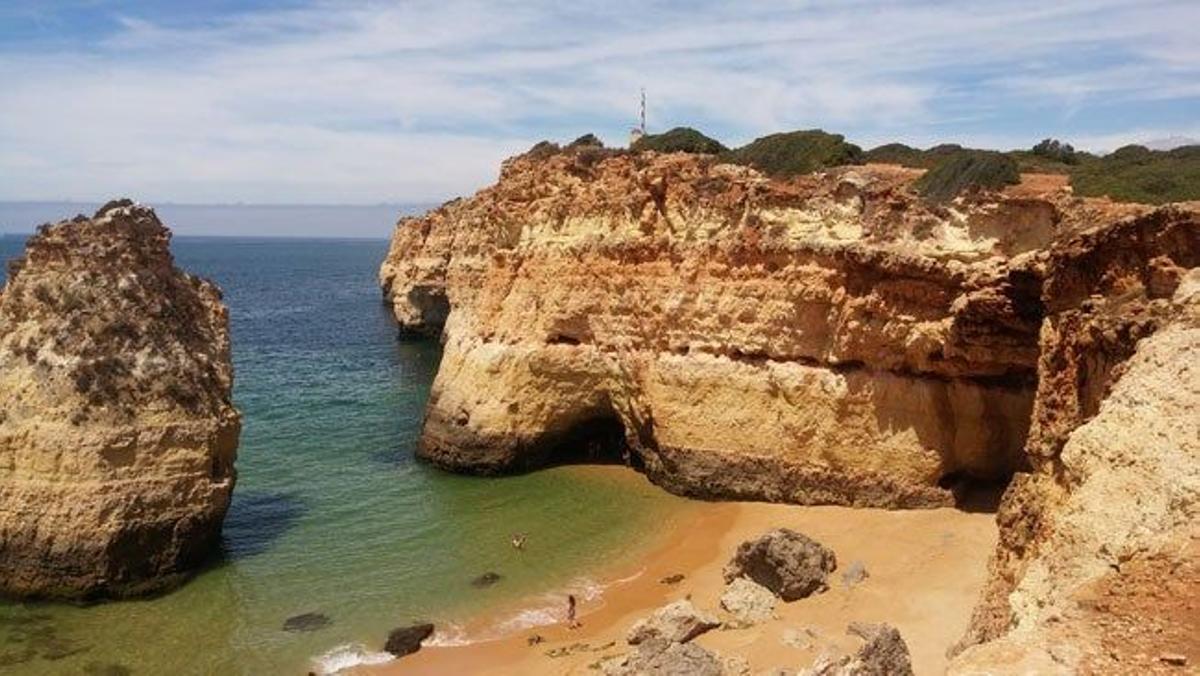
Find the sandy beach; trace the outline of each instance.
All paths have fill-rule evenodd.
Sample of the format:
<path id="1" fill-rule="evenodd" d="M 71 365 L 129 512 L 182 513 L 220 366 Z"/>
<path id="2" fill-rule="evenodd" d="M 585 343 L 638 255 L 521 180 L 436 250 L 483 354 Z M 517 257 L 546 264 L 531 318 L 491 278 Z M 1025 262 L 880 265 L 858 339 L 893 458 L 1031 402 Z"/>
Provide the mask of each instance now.
<path id="1" fill-rule="evenodd" d="M 725 620 L 732 619 L 718 606 L 724 583 L 720 571 L 740 543 L 775 527 L 789 527 L 812 537 L 836 551 L 839 564 L 828 591 L 799 601 L 779 604 L 772 619 L 752 627 L 718 629 L 695 639 L 702 645 L 723 655 L 735 655 L 747 660 L 752 673 L 778 667 L 807 668 L 820 654 L 850 652 L 860 643 L 845 632 L 851 621 L 886 622 L 898 627 L 909 647 L 917 673 L 938 673 L 946 666 L 945 650 L 961 637 L 985 577 L 987 558 L 996 542 L 994 514 L 945 509 L 898 511 L 823 506 L 813 507 L 758 503 L 697 503 L 633 566 L 588 572 L 607 584 L 604 594 L 580 605 L 581 628 L 571 630 L 561 623 L 516 631 L 501 638 L 453 647 L 426 647 L 414 654 L 386 664 L 361 667 L 353 673 L 410 675 L 471 674 L 594 674 L 596 663 L 627 650 L 623 636 L 633 623 L 666 603 L 686 597 Z M 491 614 L 478 618 L 466 628 L 468 636 L 485 633 L 502 615 Z M 869 576 L 858 584 L 846 584 L 841 574 L 860 561 Z M 684 578 L 672 584 L 663 580 L 680 575 Z"/>

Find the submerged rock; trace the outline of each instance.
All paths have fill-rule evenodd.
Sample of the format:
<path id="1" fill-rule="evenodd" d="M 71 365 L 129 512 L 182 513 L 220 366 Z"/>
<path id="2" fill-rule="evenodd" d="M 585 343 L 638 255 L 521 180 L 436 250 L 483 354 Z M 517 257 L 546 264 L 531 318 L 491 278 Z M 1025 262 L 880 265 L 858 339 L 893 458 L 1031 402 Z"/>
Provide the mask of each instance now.
<path id="1" fill-rule="evenodd" d="M 827 576 L 837 568 L 836 557 L 832 551 L 804 535 L 785 528 L 780 528 L 768 532 L 754 540 L 743 542 L 724 570 L 725 581 L 730 582 L 739 577 L 745 577 L 765 587 L 785 601 L 793 601 L 828 589 Z"/>
<path id="2" fill-rule="evenodd" d="M 227 312 L 216 285 L 177 269 L 169 249 L 170 234 L 151 209 L 123 199 L 106 204 L 94 215 L 43 226 L 28 240 L 24 256 L 9 263 L 9 276 L 0 298 L 0 594 L 70 598 L 135 595 L 162 590 L 177 583 L 215 551 L 235 480 L 234 464 L 241 422 L 231 400 L 232 374 Z"/>
<path id="3" fill-rule="evenodd" d="M 648 617 L 635 624 L 630 630 L 627 636 L 627 642 L 634 645 L 655 639 L 683 643 L 719 626 L 720 622 L 715 616 L 699 611 L 689 600 L 680 600 L 660 608 Z"/>
<path id="4" fill-rule="evenodd" d="M 391 631 L 384 646 L 385 651 L 399 657 L 416 652 L 420 649 L 421 643 L 433 633 L 435 628 L 432 623 L 422 623 L 404 627 L 398 628 Z"/>
<path id="5" fill-rule="evenodd" d="M 287 618 L 283 624 L 282 630 L 292 632 L 304 632 L 315 631 L 326 627 L 332 624 L 332 620 L 326 615 L 318 612 L 309 612 Z"/>
<path id="6" fill-rule="evenodd" d="M 471 586 L 478 588 L 484 588 L 494 585 L 502 579 L 501 575 L 495 572 L 487 572 L 471 580 Z"/>

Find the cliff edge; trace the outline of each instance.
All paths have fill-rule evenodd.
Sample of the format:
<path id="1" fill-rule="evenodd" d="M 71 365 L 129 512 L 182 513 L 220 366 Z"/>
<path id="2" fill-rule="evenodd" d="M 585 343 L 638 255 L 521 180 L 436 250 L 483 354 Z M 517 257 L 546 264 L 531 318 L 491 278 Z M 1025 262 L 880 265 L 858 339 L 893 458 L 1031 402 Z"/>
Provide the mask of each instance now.
<path id="1" fill-rule="evenodd" d="M 572 452 L 623 458 L 672 491 L 699 496 L 884 506 L 926 506 L 952 503 L 952 489 L 964 479 L 1001 480 L 1029 466 L 1024 448 L 1036 394 L 1045 259 L 1056 243 L 1097 223 L 1150 217 L 1146 207 L 1076 199 L 1062 188 L 971 194 L 944 206 L 920 200 L 911 186 L 921 172 L 882 164 L 843 168 L 775 181 L 750 168 L 718 163 L 711 156 L 541 147 L 505 162 L 496 185 L 398 225 L 379 279 L 404 333 L 442 335 L 446 346 L 425 421 L 420 455 L 446 468 L 483 473 L 514 471 L 566 459 Z"/>
<path id="2" fill-rule="evenodd" d="M 41 227 L 28 241 L 24 257 L 11 262 L 6 286 L 0 294 L 0 592 L 11 595 L 75 598 L 139 595 L 171 586 L 214 550 L 231 495 L 241 418 L 231 402 L 232 372 L 227 312 L 216 285 L 175 268 L 169 249 L 170 234 L 151 209 L 122 200 L 107 204 L 90 219 L 81 217 Z"/>

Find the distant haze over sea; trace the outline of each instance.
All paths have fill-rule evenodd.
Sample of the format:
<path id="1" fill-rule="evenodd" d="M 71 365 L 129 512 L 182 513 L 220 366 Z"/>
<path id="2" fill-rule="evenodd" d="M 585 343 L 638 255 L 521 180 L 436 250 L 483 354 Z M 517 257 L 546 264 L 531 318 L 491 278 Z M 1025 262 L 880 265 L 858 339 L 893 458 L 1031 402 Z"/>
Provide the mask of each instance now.
<path id="1" fill-rule="evenodd" d="M 161 219 L 176 235 L 193 236 L 384 238 L 389 237 L 399 216 L 418 214 L 432 208 L 433 204 L 323 205 L 260 205 L 238 204 L 222 205 L 152 204 Z M 101 204 L 85 202 L 32 202 L 0 202 L 0 234 L 29 234 L 40 224 L 70 218 L 80 213 L 90 216 Z"/>

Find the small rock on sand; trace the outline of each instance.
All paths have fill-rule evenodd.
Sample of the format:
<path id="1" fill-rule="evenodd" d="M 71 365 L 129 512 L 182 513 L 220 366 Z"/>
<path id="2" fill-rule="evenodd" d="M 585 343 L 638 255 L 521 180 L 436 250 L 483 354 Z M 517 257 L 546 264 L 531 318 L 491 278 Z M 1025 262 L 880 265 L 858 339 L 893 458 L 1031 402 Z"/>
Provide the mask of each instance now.
<path id="1" fill-rule="evenodd" d="M 1160 655 L 1159 660 L 1166 664 L 1174 666 L 1186 666 L 1188 662 L 1187 656 L 1179 653 L 1167 653 Z"/>
<path id="2" fill-rule="evenodd" d="M 719 658 L 709 651 L 694 643 L 683 643 L 671 642 L 658 637 L 639 644 L 636 650 L 627 655 L 611 659 L 601 664 L 601 669 L 606 676 L 641 676 L 645 674 L 653 674 L 657 676 L 721 676 L 725 673 L 724 666 Z"/>
<path id="3" fill-rule="evenodd" d="M 856 560 L 850 564 L 842 574 L 843 585 L 847 587 L 852 587 L 862 582 L 868 578 L 869 574 L 863 562 Z"/>
<path id="4" fill-rule="evenodd" d="M 661 584 L 669 585 L 673 585 L 677 584 L 686 578 L 683 574 L 677 573 L 670 575 L 666 576 L 660 579 Z"/>

